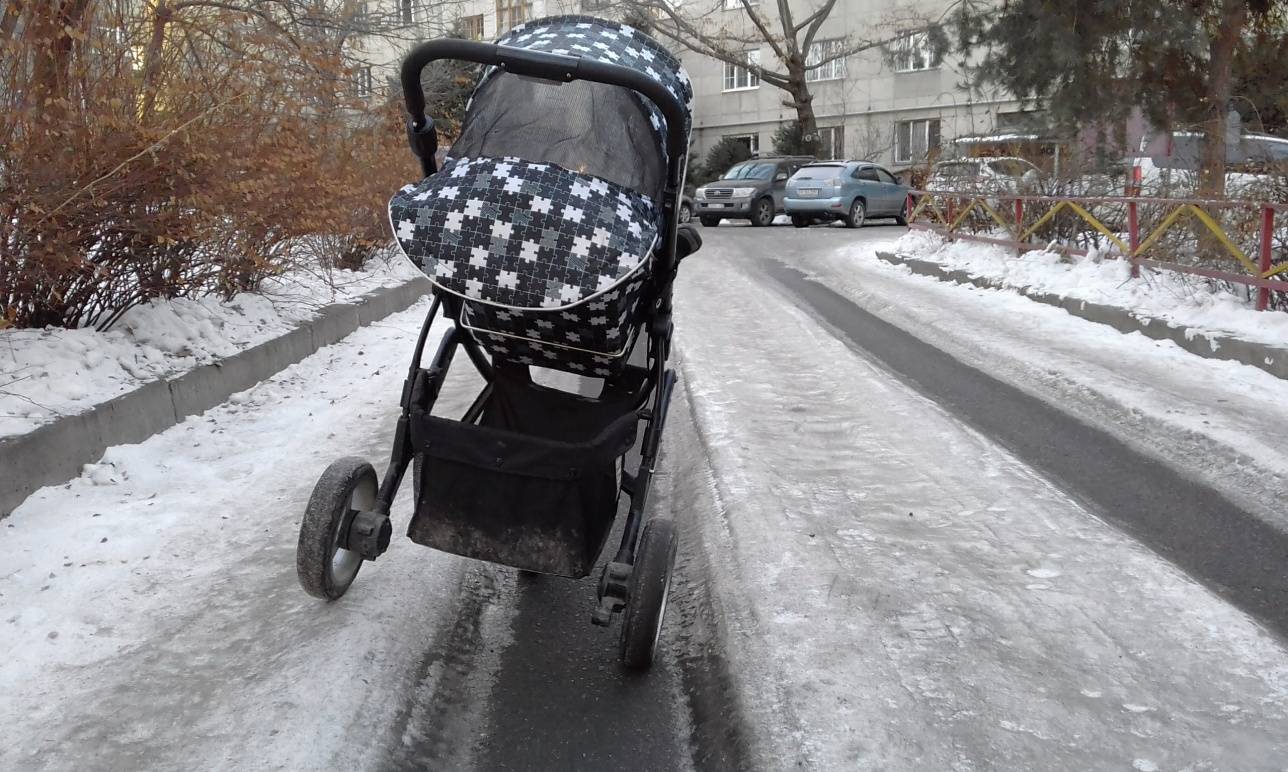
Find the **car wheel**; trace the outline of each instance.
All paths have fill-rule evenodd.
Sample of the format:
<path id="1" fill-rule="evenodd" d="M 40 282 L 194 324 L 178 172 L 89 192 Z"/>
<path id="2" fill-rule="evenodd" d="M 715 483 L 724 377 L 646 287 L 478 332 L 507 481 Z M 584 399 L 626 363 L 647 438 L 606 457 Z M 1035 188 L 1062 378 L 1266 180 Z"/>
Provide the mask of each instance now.
<path id="1" fill-rule="evenodd" d="M 761 198 L 754 206 L 751 218 L 751 222 L 753 226 L 762 227 L 771 225 L 774 217 L 774 204 L 772 198 Z"/>
<path id="2" fill-rule="evenodd" d="M 853 228 L 859 228 L 863 226 L 865 221 L 866 215 L 864 202 L 860 199 L 856 198 L 853 203 L 845 220 L 846 227 Z"/>
<path id="3" fill-rule="evenodd" d="M 679 217 L 679 221 L 681 224 L 685 224 L 691 221 L 692 217 L 692 207 L 687 203 L 682 203 L 680 208 Z"/>
<path id="4" fill-rule="evenodd" d="M 700 216 L 699 219 L 702 225 L 706 227 L 717 227 L 721 221 L 721 217 L 704 216 Z"/>
<path id="5" fill-rule="evenodd" d="M 799 215 L 792 215 L 791 220 L 794 227 L 799 228 L 807 228 L 813 223 L 809 218 Z"/>
<path id="6" fill-rule="evenodd" d="M 908 222 L 909 204 L 909 200 L 906 196 L 899 212 L 894 219 L 899 226 L 907 226 Z"/>

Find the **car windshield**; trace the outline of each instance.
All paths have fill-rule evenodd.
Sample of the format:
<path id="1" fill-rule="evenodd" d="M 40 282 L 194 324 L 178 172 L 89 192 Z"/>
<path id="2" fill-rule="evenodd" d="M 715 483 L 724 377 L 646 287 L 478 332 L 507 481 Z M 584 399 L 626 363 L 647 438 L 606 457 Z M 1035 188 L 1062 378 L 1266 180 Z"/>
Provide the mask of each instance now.
<path id="1" fill-rule="evenodd" d="M 793 179 L 798 180 L 815 180 L 830 179 L 839 175 L 844 168 L 843 164 L 828 164 L 824 165 L 813 165 L 804 167 L 799 170 L 793 175 Z"/>
<path id="2" fill-rule="evenodd" d="M 759 180 L 769 180 L 773 177 L 776 165 L 768 162 L 744 162 L 735 165 L 728 170 L 722 179 L 729 180 L 752 179 Z"/>
<path id="3" fill-rule="evenodd" d="M 942 163 L 936 166 L 934 173 L 937 176 L 952 178 L 974 178 L 978 176 L 978 165 L 972 162 L 960 162 L 956 163 Z"/>

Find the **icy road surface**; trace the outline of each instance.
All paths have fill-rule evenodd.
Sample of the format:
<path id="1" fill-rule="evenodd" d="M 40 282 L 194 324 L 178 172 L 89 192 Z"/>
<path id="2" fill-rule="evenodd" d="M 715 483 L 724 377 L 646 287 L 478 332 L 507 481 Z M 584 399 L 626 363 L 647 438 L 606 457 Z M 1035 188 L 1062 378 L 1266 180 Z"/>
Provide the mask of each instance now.
<path id="1" fill-rule="evenodd" d="M 828 274 L 814 257 L 880 237 L 879 227 L 855 235 L 831 228 L 792 232 L 725 228 L 707 232 L 704 251 L 684 263 L 676 308 L 683 377 L 712 473 L 704 545 L 714 565 L 713 590 L 726 614 L 732 672 L 740 674 L 741 703 L 758 728 L 761 758 L 770 769 L 802 756 L 801 766 L 817 769 L 1283 769 L 1288 755 L 1288 655 L 1281 640 L 1148 549 L 1088 511 L 1026 464 L 838 339 L 759 265 L 767 257 Z M 862 274 L 838 261 L 832 268 L 839 284 L 862 285 Z M 1153 350 L 1120 339 L 1119 357 L 1150 358 Z M 906 290 L 904 316 L 915 317 L 925 300 Z M 1207 362 L 1169 360 L 1170 366 L 1204 369 Z M 1013 327 L 1032 324 L 1011 306 Z M 962 305 L 990 300 L 963 294 Z"/>

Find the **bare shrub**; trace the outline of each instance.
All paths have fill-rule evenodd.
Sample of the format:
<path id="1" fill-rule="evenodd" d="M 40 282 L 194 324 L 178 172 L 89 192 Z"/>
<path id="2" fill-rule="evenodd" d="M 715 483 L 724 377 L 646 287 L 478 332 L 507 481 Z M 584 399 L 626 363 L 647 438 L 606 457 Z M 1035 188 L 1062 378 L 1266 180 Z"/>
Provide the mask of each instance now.
<path id="1" fill-rule="evenodd" d="M 393 107 L 368 113 L 349 96 L 351 79 L 343 63 L 344 24 L 321 24 L 318 16 L 296 16 L 290 2 L 156 2 L 53 0 L 15 5 L 0 32 L 0 286 L 0 325 L 108 327 L 131 306 L 154 299 L 213 294 L 229 297 L 302 263 L 356 267 L 388 238 L 382 209 L 390 193 L 415 175 Z"/>

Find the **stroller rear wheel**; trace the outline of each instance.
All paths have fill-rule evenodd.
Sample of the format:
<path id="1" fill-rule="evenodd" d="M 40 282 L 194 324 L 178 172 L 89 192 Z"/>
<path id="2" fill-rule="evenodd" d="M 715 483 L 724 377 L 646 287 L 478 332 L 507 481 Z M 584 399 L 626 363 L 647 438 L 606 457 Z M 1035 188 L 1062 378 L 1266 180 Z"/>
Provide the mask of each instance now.
<path id="1" fill-rule="evenodd" d="M 620 649 L 620 657 L 626 668 L 645 669 L 652 665 L 664 618 L 678 543 L 678 537 L 673 523 L 667 519 L 654 519 L 646 523 L 640 538 L 640 545 L 630 578 L 628 599 L 624 610 Z"/>
<path id="2" fill-rule="evenodd" d="M 350 512 L 369 510 L 375 505 L 378 487 L 376 472 L 368 462 L 358 457 L 345 457 L 333 462 L 321 475 L 312 493 L 302 521 L 297 549 L 297 575 L 303 589 L 311 595 L 327 600 L 336 600 L 344 594 L 356 576 L 363 561 L 361 553 L 340 547 L 341 531 L 350 520 Z"/>

